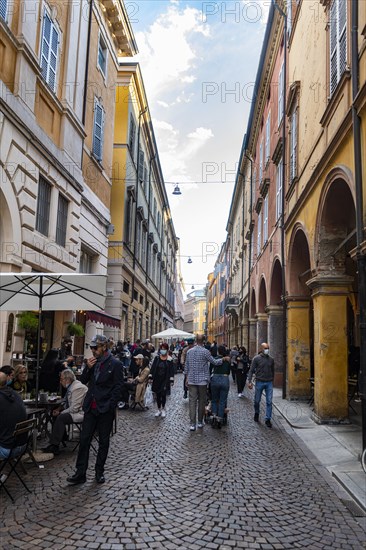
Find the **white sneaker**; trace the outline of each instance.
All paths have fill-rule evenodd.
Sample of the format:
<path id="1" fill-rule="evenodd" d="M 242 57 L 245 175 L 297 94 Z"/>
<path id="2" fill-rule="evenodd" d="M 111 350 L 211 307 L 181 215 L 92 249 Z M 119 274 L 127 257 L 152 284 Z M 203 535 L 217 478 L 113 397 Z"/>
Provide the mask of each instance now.
<path id="1" fill-rule="evenodd" d="M 158 417 L 162 415 L 160 414 L 162 414 L 160 410 L 159 410 L 155 413 L 155 417 Z"/>
<path id="2" fill-rule="evenodd" d="M 166 411 L 163 409 L 161 412 L 161 417 L 164 418 L 166 417 Z"/>
<path id="3" fill-rule="evenodd" d="M 242 397 L 242 393 L 238 393 L 238 398 L 241 398 Z"/>
<path id="4" fill-rule="evenodd" d="M 197 427 L 201 429 L 202 427 L 203 429 L 204 424 L 203 423 L 199 423 L 198 422 Z"/>
<path id="5" fill-rule="evenodd" d="M 196 426 L 194 424 L 190 426 L 190 431 L 195 431 L 196 430 Z"/>

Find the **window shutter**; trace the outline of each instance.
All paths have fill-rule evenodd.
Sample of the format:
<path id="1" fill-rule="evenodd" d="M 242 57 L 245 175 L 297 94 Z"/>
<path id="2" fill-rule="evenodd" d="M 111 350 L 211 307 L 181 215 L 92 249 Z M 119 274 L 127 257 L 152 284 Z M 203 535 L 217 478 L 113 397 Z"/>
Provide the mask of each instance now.
<path id="1" fill-rule="evenodd" d="M 140 148 L 139 152 L 138 165 L 138 177 L 140 181 L 143 181 L 144 175 L 144 153 Z"/>
<path id="2" fill-rule="evenodd" d="M 59 34 L 46 11 L 44 14 L 42 39 L 41 56 L 41 68 L 42 76 L 53 92 L 56 88 L 56 80 L 57 62 L 59 39 Z"/>
<path id="3" fill-rule="evenodd" d="M 99 162 L 102 160 L 103 131 L 104 129 L 104 113 L 103 109 L 98 100 L 95 100 L 94 122 L 93 141 L 93 153 Z"/>
<path id="4" fill-rule="evenodd" d="M 134 158 L 134 154 L 135 140 L 136 127 L 134 119 L 131 113 L 130 118 L 129 138 L 129 146 L 131 153 L 132 158 Z"/>
<path id="5" fill-rule="evenodd" d="M 339 0 L 339 27 L 338 31 L 339 41 L 339 79 L 346 68 L 347 52 L 347 4 L 346 0 Z"/>
<path id="6" fill-rule="evenodd" d="M 7 0 L 0 0 L 0 16 L 5 22 L 7 18 Z"/>
<path id="7" fill-rule="evenodd" d="M 266 141 L 265 160 L 265 164 L 267 163 L 270 156 L 270 113 L 269 113 L 267 118 L 266 127 Z"/>
<path id="8" fill-rule="evenodd" d="M 263 142 L 262 140 L 260 144 L 259 157 L 259 186 L 261 183 L 263 172 Z"/>
<path id="9" fill-rule="evenodd" d="M 282 119 L 283 115 L 283 104 L 284 84 L 284 65 L 282 64 L 279 75 L 279 83 L 278 104 L 278 125 L 279 125 Z"/>

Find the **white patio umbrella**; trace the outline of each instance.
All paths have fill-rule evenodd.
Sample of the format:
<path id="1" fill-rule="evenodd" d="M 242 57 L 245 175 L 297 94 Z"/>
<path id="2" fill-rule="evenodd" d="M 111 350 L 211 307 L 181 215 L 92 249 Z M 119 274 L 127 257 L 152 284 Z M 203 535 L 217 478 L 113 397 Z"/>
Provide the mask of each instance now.
<path id="1" fill-rule="evenodd" d="M 153 335 L 152 334 L 152 338 L 173 339 L 178 339 L 195 338 L 195 335 L 184 331 L 182 331 L 173 327 L 172 327 L 160 332 Z"/>
<path id="2" fill-rule="evenodd" d="M 107 276 L 75 273 L 0 273 L 0 310 L 11 311 L 38 310 L 37 360 L 36 373 L 36 401 L 38 401 L 41 336 L 41 322 L 42 310 L 55 311 L 84 310 L 103 310 L 105 306 Z"/>

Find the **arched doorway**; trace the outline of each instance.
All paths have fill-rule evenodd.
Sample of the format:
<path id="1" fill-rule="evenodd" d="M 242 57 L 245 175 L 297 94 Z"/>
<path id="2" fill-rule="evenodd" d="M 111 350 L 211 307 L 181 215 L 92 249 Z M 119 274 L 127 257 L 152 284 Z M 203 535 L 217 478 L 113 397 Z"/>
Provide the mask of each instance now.
<path id="1" fill-rule="evenodd" d="M 357 315 L 358 305 L 356 266 L 350 254 L 356 243 L 355 230 L 355 210 L 354 199 L 348 181 L 348 173 L 338 168 L 331 173 L 326 184 L 319 209 L 316 237 L 316 276 L 307 282 L 312 294 L 314 309 L 314 409 L 315 417 L 321 422 L 338 422 L 347 417 L 349 413 L 348 398 L 348 352 L 350 328 L 347 323 L 352 322 L 353 339 L 357 342 L 359 332 Z M 349 305 L 351 303 L 354 315 L 349 315 Z"/>
<path id="2" fill-rule="evenodd" d="M 310 396 L 312 387 L 314 373 L 313 364 L 313 313 L 311 293 L 306 283 L 311 277 L 310 253 L 308 240 L 302 225 L 298 224 L 293 231 L 290 244 L 288 267 L 287 326 L 287 393 L 290 398 L 304 398 Z"/>
<path id="3" fill-rule="evenodd" d="M 278 258 L 276 258 L 273 265 L 271 277 L 270 290 L 270 296 L 269 305 L 267 306 L 268 320 L 268 341 L 270 348 L 270 353 L 275 362 L 275 374 L 274 385 L 280 387 L 282 386 L 283 380 L 283 364 L 284 360 L 283 347 L 283 332 L 284 328 L 282 300 L 282 271 L 281 264 Z"/>

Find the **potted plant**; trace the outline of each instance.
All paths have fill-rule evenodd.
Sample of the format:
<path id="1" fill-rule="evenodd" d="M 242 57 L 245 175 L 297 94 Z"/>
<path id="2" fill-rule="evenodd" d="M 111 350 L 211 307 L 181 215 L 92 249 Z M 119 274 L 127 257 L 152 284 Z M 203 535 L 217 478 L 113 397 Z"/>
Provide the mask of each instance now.
<path id="1" fill-rule="evenodd" d="M 24 311 L 18 315 L 18 326 L 23 329 L 27 330 L 31 332 L 35 332 L 37 330 L 38 326 L 38 321 L 39 323 L 38 317 L 36 314 L 30 311 Z"/>
<path id="2" fill-rule="evenodd" d="M 67 327 L 67 331 L 70 336 L 72 336 L 83 337 L 85 333 L 84 330 L 83 326 L 77 323 L 69 322 L 68 321 Z"/>

